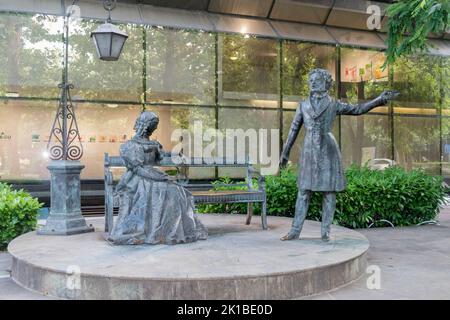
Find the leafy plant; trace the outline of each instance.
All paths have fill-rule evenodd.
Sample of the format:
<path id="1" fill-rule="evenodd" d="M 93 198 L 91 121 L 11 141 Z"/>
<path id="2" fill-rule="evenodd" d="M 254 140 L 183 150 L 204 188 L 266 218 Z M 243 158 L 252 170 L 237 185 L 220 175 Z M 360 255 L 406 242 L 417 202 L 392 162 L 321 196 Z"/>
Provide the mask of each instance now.
<path id="1" fill-rule="evenodd" d="M 247 204 L 243 203 L 219 203 L 217 204 L 202 204 L 197 207 L 197 211 L 200 213 L 208 213 L 212 212 L 221 213 L 231 213 L 229 214 L 238 213 L 242 213 L 246 212 Z M 224 177 L 213 182 L 213 190 L 217 191 L 226 190 L 245 190 L 248 188 L 245 186 L 222 186 L 225 184 L 230 184 L 235 183 L 228 177 Z"/>
<path id="2" fill-rule="evenodd" d="M 389 64 L 394 62 L 398 57 L 410 54 L 416 51 L 424 51 L 427 47 L 427 36 L 431 33 L 439 34 L 445 31 L 448 25 L 450 12 L 450 2 L 447 0 L 400 0 L 388 6 L 387 11 L 388 21 L 387 58 L 383 68 Z"/>
<path id="3" fill-rule="evenodd" d="M 383 219 L 390 221 L 396 226 L 414 225 L 421 222 L 434 219 L 438 213 L 447 190 L 442 185 L 442 178 L 428 175 L 422 170 L 407 171 L 400 167 L 391 167 L 384 170 L 373 170 L 367 167 L 352 166 L 346 170 L 347 186 L 346 190 L 337 194 L 337 202 L 334 223 L 343 226 L 353 228 L 364 228 Z M 295 210 L 295 204 L 297 195 L 296 176 L 296 171 L 294 167 L 289 167 L 276 176 L 266 176 L 266 183 L 268 215 L 293 217 Z M 245 204 L 233 204 L 232 210 L 224 204 L 199 205 L 199 212 L 245 213 Z M 321 217 L 322 195 L 315 191 L 312 195 L 307 219 L 319 221 Z M 255 214 L 260 213 L 260 205 L 255 205 Z M 222 191 L 230 187 L 221 187 Z"/>
<path id="4" fill-rule="evenodd" d="M 0 182 L 0 250 L 5 248 L 10 241 L 21 234 L 31 231 L 36 227 L 38 211 L 43 206 L 37 199 L 30 196 L 29 194 L 22 190 L 14 190 L 8 185 Z"/>

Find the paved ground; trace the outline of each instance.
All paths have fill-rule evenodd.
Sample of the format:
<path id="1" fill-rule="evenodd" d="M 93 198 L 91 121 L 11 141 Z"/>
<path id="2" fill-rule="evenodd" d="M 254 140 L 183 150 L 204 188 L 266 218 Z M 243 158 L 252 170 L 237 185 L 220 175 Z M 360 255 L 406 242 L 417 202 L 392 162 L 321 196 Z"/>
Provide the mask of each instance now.
<path id="1" fill-rule="evenodd" d="M 377 282 L 373 273 L 363 275 L 360 279 L 342 288 L 305 299 L 450 299 L 450 248 L 450 206 L 442 211 L 439 217 L 440 225 L 429 225 L 417 227 L 365 229 L 358 230 L 368 238 L 371 244 L 367 261 L 373 270 L 379 269 L 379 289 L 369 289 L 367 283 L 376 287 Z M 8 253 L 0 253 L 0 299 L 46 299 L 46 297 L 22 288 L 13 282 L 9 277 L 8 271 L 11 261 Z"/>
<path id="2" fill-rule="evenodd" d="M 364 275 L 358 280 L 344 287 L 330 292 L 307 298 L 308 299 L 439 299 L 450 299 L 450 206 L 441 211 L 439 218 L 440 225 L 430 225 L 415 227 L 366 229 L 358 230 L 369 239 L 371 246 L 368 252 L 368 266 L 372 265 L 372 271 L 378 266 L 380 271 L 380 289 L 368 289 L 367 282 L 373 287 L 373 271 Z"/>

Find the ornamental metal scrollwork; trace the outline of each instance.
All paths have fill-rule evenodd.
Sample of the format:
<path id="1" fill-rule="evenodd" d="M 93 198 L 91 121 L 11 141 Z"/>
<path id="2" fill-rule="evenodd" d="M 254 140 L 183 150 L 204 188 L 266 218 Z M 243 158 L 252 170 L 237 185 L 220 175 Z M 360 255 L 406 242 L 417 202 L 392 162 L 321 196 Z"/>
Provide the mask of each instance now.
<path id="1" fill-rule="evenodd" d="M 61 90 L 61 99 L 59 103 L 56 115 L 51 129 L 50 136 L 47 146 L 47 150 L 49 150 L 49 157 L 53 160 L 79 160 L 83 154 L 83 149 L 76 119 L 75 113 L 70 94 L 70 90 L 75 87 L 71 84 L 59 84 L 58 86 Z"/>

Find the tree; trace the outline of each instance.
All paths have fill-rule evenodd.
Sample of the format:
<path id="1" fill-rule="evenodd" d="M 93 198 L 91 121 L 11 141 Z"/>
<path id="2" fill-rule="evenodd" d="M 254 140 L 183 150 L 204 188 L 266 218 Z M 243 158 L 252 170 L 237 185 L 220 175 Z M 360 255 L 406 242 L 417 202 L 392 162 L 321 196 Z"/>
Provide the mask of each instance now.
<path id="1" fill-rule="evenodd" d="M 445 32 L 448 26 L 450 11 L 450 0 L 399 0 L 388 7 L 387 12 L 388 20 L 387 59 L 383 67 L 395 62 L 398 57 L 420 51 L 425 51 L 428 46 L 427 37 L 430 33 L 439 34 Z"/>

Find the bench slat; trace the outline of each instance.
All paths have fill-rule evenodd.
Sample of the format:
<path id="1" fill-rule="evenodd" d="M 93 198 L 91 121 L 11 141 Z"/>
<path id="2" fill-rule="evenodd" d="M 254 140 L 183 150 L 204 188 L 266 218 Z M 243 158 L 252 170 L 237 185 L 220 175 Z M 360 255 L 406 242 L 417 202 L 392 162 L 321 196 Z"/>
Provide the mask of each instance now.
<path id="1" fill-rule="evenodd" d="M 181 158 L 177 156 L 164 156 L 158 165 L 154 166 L 167 167 L 229 167 L 247 167 L 253 164 L 251 162 L 232 159 L 216 158 L 201 158 L 195 157 L 185 158 Z M 120 156 L 108 156 L 107 161 L 105 164 L 105 167 L 125 167 L 125 164 L 123 160 Z"/>
<path id="2" fill-rule="evenodd" d="M 262 192 L 243 191 L 239 192 L 238 191 L 234 192 L 209 191 L 201 191 L 199 192 L 192 192 L 194 198 L 194 202 L 198 204 L 199 203 L 238 203 L 257 202 L 261 202 L 265 201 L 265 194 Z"/>

